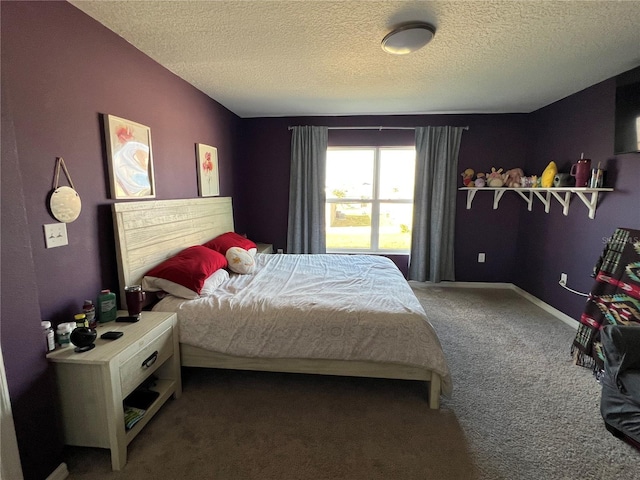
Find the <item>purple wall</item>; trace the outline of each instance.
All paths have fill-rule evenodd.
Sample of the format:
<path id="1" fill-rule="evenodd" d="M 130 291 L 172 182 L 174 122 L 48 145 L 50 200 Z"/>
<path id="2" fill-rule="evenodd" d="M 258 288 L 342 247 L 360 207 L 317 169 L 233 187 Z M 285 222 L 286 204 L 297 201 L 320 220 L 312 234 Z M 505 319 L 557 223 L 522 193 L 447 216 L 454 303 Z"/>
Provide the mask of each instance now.
<path id="1" fill-rule="evenodd" d="M 25 207 L 22 177 L 17 152 L 11 110 L 3 80 L 1 89 L 2 95 L 1 155 L 2 161 L 1 195 L 1 212 L 2 246 L 1 253 L 1 327 L 2 347 L 18 441 L 22 463 L 34 467 L 25 467 L 26 478 L 44 478 L 59 464 L 62 452 L 62 439 L 59 426 L 54 417 L 55 409 L 52 404 L 53 380 L 44 357 L 45 346 L 39 321 L 40 315 L 38 291 Z"/>
<path id="2" fill-rule="evenodd" d="M 242 185 L 235 185 L 238 192 L 251 191 L 250 195 L 235 198 L 235 206 L 239 221 L 237 227 L 256 240 L 274 244 L 274 248 L 285 248 L 286 239 L 290 162 L 290 125 L 365 126 L 433 126 L 438 125 L 469 126 L 469 131 L 464 131 L 459 157 L 460 170 L 472 168 L 478 171 L 490 171 L 491 166 L 510 168 L 524 166 L 529 147 L 528 116 L 520 114 L 499 115 L 456 115 L 266 118 L 242 119 L 243 150 L 238 170 L 242 175 Z M 461 281 L 510 282 L 513 276 L 520 205 L 516 202 L 504 202 L 498 211 L 492 211 L 490 196 L 478 195 L 471 210 L 466 210 L 466 193 L 459 192 L 457 201 L 456 242 L 456 278 Z M 414 145 L 414 132 L 410 130 L 329 130 L 329 144 L 335 146 L 358 145 Z M 407 256 L 393 256 L 396 262 L 405 274 L 407 269 Z M 487 260 L 485 264 L 477 264 L 477 252 L 485 252 Z"/>
<path id="3" fill-rule="evenodd" d="M 607 186 L 615 187 L 615 192 L 602 194 L 595 219 L 588 219 L 586 207 L 574 195 L 568 216 L 563 216 L 560 204 L 553 200 L 549 214 L 544 213 L 543 205 L 535 198 L 532 212 L 528 212 L 526 203 L 514 192 L 506 192 L 497 210 L 492 209 L 493 195 L 477 193 L 471 210 L 466 210 L 466 193 L 458 192 L 455 255 L 457 281 L 512 282 L 575 319 L 579 318 L 585 299 L 568 292 L 557 285 L 561 272 L 568 273 L 570 286 L 582 291 L 590 291 L 592 281 L 590 274 L 607 238 L 618 227 L 640 228 L 640 153 L 613 156 L 615 79 L 609 79 L 531 114 L 330 117 L 259 118 L 242 120 L 243 151 L 238 171 L 242 172 L 242 185 L 235 186 L 238 192 L 252 192 L 235 199 L 239 228 L 260 241 L 273 243 L 275 248 L 285 248 L 287 225 L 289 163 L 290 159 L 290 125 L 363 126 L 469 125 L 470 129 L 463 134 L 458 169 L 472 168 L 478 171 L 489 171 L 491 166 L 508 168 L 522 167 L 527 175 L 541 174 L 549 161 L 555 160 L 561 172 L 567 172 L 582 154 L 607 169 Z M 379 131 L 329 130 L 330 145 L 386 145 L 413 144 L 412 131 Z M 406 274 L 407 257 L 397 256 L 393 259 Z M 486 252 L 486 264 L 477 263 L 478 252 Z"/>
<path id="4" fill-rule="evenodd" d="M 557 283 L 562 272 L 568 273 L 568 286 L 583 292 L 590 291 L 593 280 L 590 276 L 593 267 L 603 249 L 605 240 L 618 227 L 640 228 L 640 153 L 613 156 L 615 99 L 615 79 L 609 79 L 531 114 L 532 150 L 527 162 L 527 171 L 541 172 L 551 159 L 556 162 L 560 171 L 569 172 L 571 164 L 577 162 L 582 152 L 596 167 L 599 161 L 608 173 L 606 185 L 616 190 L 601 196 L 595 219 L 588 219 L 586 207 L 576 198 L 572 198 L 568 217 L 563 215 L 559 202 L 552 203 L 550 214 L 545 214 L 541 203 L 534 204 L 533 212 L 522 213 L 518 241 L 518 263 L 513 282 L 530 293 L 578 320 L 586 299 L 563 290 Z"/>
<path id="5" fill-rule="evenodd" d="M 197 197 L 195 143 L 204 143 L 218 147 L 222 195 L 232 196 L 239 118 L 161 66 L 67 2 L 1 2 L 2 64 L 2 321 L 1 339 L 24 471 L 27 478 L 45 478 L 62 460 L 62 448 L 48 369 L 41 338 L 40 320 L 67 321 L 80 309 L 84 298 L 95 298 L 102 287 L 118 291 L 113 234 L 101 118 L 102 112 L 120 116 L 151 127 L 157 199 Z M 69 246 L 45 250 L 42 224 L 57 222 L 48 212 L 46 200 L 52 184 L 56 156 L 63 157 L 82 200 L 82 213 L 76 221 L 67 225 Z"/>
<path id="6" fill-rule="evenodd" d="M 234 197 L 237 229 L 258 241 L 273 243 L 275 248 L 285 248 L 287 219 L 290 149 L 289 125 L 371 126 L 467 125 L 460 152 L 460 167 L 486 171 L 492 166 L 507 168 L 523 166 L 528 174 L 539 174 L 551 159 L 566 171 L 582 152 L 595 161 L 604 161 L 617 191 L 603 196 L 595 221 L 587 218 L 585 207 L 574 197 L 569 216 L 562 216 L 559 204 L 553 204 L 548 215 L 537 202 L 529 213 L 522 199 L 508 192 L 497 211 L 492 209 L 491 195 L 477 194 L 472 210 L 465 210 L 465 193 L 459 192 L 457 206 L 456 275 L 459 281 L 513 282 L 543 300 L 577 319 L 584 301 L 556 286 L 560 271 L 569 273 L 569 284 L 582 291 L 590 288 L 589 272 L 602 249 L 604 240 L 617 226 L 640 227 L 640 154 L 612 157 L 614 80 L 604 82 L 532 114 L 267 118 L 242 120 L 162 67 L 67 2 L 2 2 L 2 311 L 1 340 L 23 464 L 27 479 L 45 478 L 63 460 L 49 368 L 43 354 L 39 323 L 41 317 L 58 322 L 68 320 L 86 298 L 94 298 L 100 288 L 118 288 L 103 136 L 100 113 L 109 113 L 151 126 L 158 199 L 197 197 L 195 142 L 218 146 L 221 174 L 221 194 Z M 64 157 L 84 206 L 80 219 L 68 225 L 69 246 L 45 250 L 42 224 L 55 222 L 46 209 L 56 156 Z M 379 144 L 384 145 L 412 144 L 414 134 L 409 131 L 330 131 L 331 145 Z M 487 263 L 476 263 L 477 252 L 487 253 Z M 406 272 L 406 256 L 393 258 Z"/>

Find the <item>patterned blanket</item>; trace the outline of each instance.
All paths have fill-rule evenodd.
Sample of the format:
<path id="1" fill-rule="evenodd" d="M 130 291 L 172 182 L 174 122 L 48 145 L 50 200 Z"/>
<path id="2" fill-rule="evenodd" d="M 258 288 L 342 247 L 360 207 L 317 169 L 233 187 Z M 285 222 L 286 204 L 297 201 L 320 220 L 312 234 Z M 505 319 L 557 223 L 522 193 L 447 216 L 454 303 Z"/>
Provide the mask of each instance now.
<path id="1" fill-rule="evenodd" d="M 593 368 L 596 375 L 604 369 L 604 357 L 600 340 L 600 331 L 606 324 L 625 324 L 640 323 L 640 230 L 618 228 L 607 243 L 603 252 L 594 269 L 595 282 L 588 297 L 571 350 L 577 365 Z"/>

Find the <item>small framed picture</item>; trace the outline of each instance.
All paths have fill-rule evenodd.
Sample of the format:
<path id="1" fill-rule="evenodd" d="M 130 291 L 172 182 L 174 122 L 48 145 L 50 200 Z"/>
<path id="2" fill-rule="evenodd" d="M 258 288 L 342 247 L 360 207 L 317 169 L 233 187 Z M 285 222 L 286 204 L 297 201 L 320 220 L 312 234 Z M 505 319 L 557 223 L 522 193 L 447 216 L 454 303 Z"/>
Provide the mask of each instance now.
<path id="1" fill-rule="evenodd" d="M 199 196 L 205 197 L 212 196 L 220 196 L 219 185 L 219 180 L 218 161 L 217 148 L 203 144 L 196 144 L 196 152 L 198 167 L 197 166 L 198 178 L 198 182 Z"/>
<path id="2" fill-rule="evenodd" d="M 145 126 L 116 116 L 105 114 L 104 121 L 111 194 L 111 198 L 118 199 L 130 199 L 155 198 L 155 188 L 150 128 Z"/>

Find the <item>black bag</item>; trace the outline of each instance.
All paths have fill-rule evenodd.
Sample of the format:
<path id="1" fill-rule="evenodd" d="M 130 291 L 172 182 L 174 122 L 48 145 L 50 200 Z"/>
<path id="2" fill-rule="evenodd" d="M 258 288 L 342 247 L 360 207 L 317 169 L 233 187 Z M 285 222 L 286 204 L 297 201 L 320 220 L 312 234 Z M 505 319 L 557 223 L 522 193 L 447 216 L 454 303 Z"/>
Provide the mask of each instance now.
<path id="1" fill-rule="evenodd" d="M 601 406 L 601 413 L 607 428 L 612 434 L 627 441 L 640 450 L 640 326 L 634 325 L 608 325 L 602 328 L 601 337 L 605 359 L 604 366 L 604 373 L 601 378 L 602 387 Z"/>

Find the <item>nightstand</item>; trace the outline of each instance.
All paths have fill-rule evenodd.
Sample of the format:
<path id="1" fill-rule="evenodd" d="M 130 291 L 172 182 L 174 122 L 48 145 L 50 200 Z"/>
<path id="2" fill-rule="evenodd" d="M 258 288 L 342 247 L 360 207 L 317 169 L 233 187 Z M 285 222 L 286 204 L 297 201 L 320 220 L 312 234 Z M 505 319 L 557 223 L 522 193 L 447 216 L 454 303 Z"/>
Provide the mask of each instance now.
<path id="1" fill-rule="evenodd" d="M 181 394 L 180 357 L 176 314 L 169 312 L 145 312 L 137 323 L 121 323 L 111 322 L 98 325 L 94 349 L 81 353 L 76 353 L 73 346 L 58 349 L 48 354 L 47 358 L 54 365 L 61 408 L 65 444 L 111 449 L 112 470 L 119 470 L 126 464 L 127 446 L 144 427 L 171 395 L 178 399 Z M 149 378 L 152 374 L 158 379 L 151 389 L 158 392 L 159 396 L 146 411 L 145 415 L 129 431 L 125 427 L 123 399 Z M 115 340 L 104 340 L 99 336 L 108 331 L 121 331 L 125 335 Z M 123 310 L 119 315 L 128 315 Z"/>
<path id="2" fill-rule="evenodd" d="M 273 254 L 273 244 L 257 243 L 257 253 L 269 254 Z"/>

